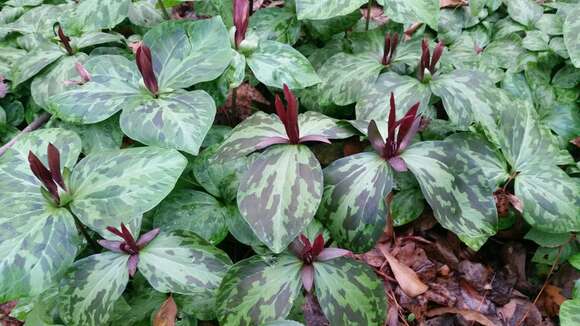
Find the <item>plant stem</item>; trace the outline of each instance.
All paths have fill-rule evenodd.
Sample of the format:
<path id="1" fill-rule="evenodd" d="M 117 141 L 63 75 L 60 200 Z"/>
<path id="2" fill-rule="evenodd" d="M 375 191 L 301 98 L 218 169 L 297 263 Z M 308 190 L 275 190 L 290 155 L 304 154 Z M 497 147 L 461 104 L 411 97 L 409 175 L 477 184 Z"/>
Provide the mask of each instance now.
<path id="1" fill-rule="evenodd" d="M 77 229 L 83 236 L 86 240 L 89 245 L 93 250 L 93 251 L 98 252 L 100 251 L 100 246 L 89 234 L 85 227 L 75 214 L 67 207 L 67 209 L 73 217 Z"/>
<path id="2" fill-rule="evenodd" d="M 369 0 L 368 2 L 367 9 L 366 22 L 365 27 L 365 31 L 367 31 L 369 30 L 370 20 L 372 4 L 373 0 Z"/>
<path id="3" fill-rule="evenodd" d="M 171 18 L 164 4 L 164 0 L 158 0 L 157 3 L 158 3 L 163 15 L 166 20 L 170 20 Z"/>
<path id="4" fill-rule="evenodd" d="M 17 135 L 12 139 L 1 147 L 0 148 L 0 156 L 2 156 L 20 137 L 24 134 L 35 130 L 39 128 L 45 123 L 48 121 L 51 115 L 49 113 L 45 112 L 37 117 L 37 118 L 26 127 Z"/>

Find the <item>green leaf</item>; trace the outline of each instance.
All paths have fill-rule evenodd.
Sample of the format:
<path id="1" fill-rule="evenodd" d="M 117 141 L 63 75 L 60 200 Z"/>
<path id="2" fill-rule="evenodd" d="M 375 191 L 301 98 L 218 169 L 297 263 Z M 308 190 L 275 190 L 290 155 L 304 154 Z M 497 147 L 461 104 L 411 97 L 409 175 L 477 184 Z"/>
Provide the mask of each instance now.
<path id="1" fill-rule="evenodd" d="M 394 226 L 402 226 L 418 218 L 424 210 L 424 198 L 419 188 L 410 188 L 398 192 L 394 195 L 391 207 L 391 212 Z"/>
<path id="2" fill-rule="evenodd" d="M 356 55 L 344 53 L 339 53 L 327 60 L 319 70 L 319 74 L 322 82 L 319 86 L 323 95 L 331 100 L 335 104 L 344 106 L 356 102 L 360 96 L 367 93 L 374 84 L 383 67 L 380 61 L 380 57 L 372 53 L 364 53 Z"/>
<path id="3" fill-rule="evenodd" d="M 534 169 L 527 169 L 523 171 L 516 177 L 515 184 L 515 194 L 523 202 L 524 210 L 523 216 L 529 224 L 541 231 L 553 233 L 560 233 L 571 232 L 580 230 L 580 190 L 580 183 L 579 179 L 570 177 L 556 166 L 534 166 Z"/>
<path id="4" fill-rule="evenodd" d="M 216 244 L 222 241 L 228 235 L 228 227 L 226 223 L 228 216 L 228 209 L 212 196 L 203 192 L 187 189 L 181 189 L 176 191 L 163 200 L 155 210 L 153 226 L 169 231 L 186 230 L 195 233 L 211 243 Z"/>
<path id="5" fill-rule="evenodd" d="M 249 33 L 255 33 L 260 40 L 270 40 L 290 44 L 295 44 L 300 35 L 301 23 L 297 20 L 295 12 L 290 6 L 280 8 L 276 7 L 272 8 L 262 8 L 254 12 L 249 23 Z"/>
<path id="6" fill-rule="evenodd" d="M 356 106 L 356 114 L 357 120 L 366 121 L 362 124 L 365 130 L 368 125 L 368 121 L 373 120 L 386 123 L 389 110 L 389 104 L 390 92 L 394 93 L 396 104 L 396 110 L 397 116 L 403 116 L 411 106 L 420 101 L 420 112 L 425 112 L 428 106 L 431 95 L 431 91 L 428 86 L 423 84 L 416 79 L 408 76 L 401 76 L 393 72 L 388 72 L 380 75 L 372 89 L 369 90 L 366 95 L 361 97 Z"/>
<path id="7" fill-rule="evenodd" d="M 50 98 L 48 110 L 58 117 L 68 122 L 79 123 L 95 123 L 105 120 L 123 108 L 136 106 L 147 98 L 142 94 L 138 85 L 140 78 L 135 64 L 124 57 L 116 55 L 103 55 L 88 59 L 84 66 L 92 75 L 92 80 L 77 88 L 66 91 Z"/>
<path id="8" fill-rule="evenodd" d="M 564 42 L 568 51 L 571 60 L 573 64 L 576 68 L 580 68 L 580 21 L 578 18 L 580 15 L 580 5 L 576 4 L 573 10 L 569 12 L 564 22 L 563 28 Z"/>
<path id="9" fill-rule="evenodd" d="M 59 47 L 51 44 L 50 46 L 40 47 L 29 52 L 14 63 L 11 77 L 12 79 L 13 87 L 15 87 L 36 75 L 46 67 L 57 60 L 65 54 Z"/>
<path id="10" fill-rule="evenodd" d="M 300 132 L 300 136 L 302 137 L 310 135 L 320 135 L 330 139 L 342 139 L 350 137 L 355 134 L 347 124 L 343 124 L 338 120 L 313 111 L 309 111 L 298 116 L 298 121 Z"/>
<path id="11" fill-rule="evenodd" d="M 386 315 L 386 298 L 383 283 L 369 267 L 362 263 L 343 257 L 327 261 L 314 263 L 315 274 L 314 281 L 315 290 L 321 307 L 326 317 L 332 325 L 383 325 Z"/>
<path id="12" fill-rule="evenodd" d="M 289 88 L 294 90 L 301 89 L 317 84 L 320 80 L 314 69 L 308 60 L 299 52 L 289 45 L 273 41 L 261 41 L 258 48 L 247 59 L 248 65 L 258 80 L 268 86 L 282 88 L 283 84 L 287 84 Z"/>
<path id="13" fill-rule="evenodd" d="M 121 296 L 124 291 L 129 279 L 127 263 L 130 255 L 109 252 L 101 253 L 77 261 L 69 271 L 60 286 L 59 310 L 60 316 L 67 325 L 85 325 L 90 326 L 104 325 L 110 317 L 114 308 L 114 304 Z"/>
<path id="14" fill-rule="evenodd" d="M 50 96 L 61 93 L 70 87 L 66 86 L 65 81 L 70 80 L 81 80 L 75 68 L 75 63 L 82 63 L 88 58 L 84 53 L 80 53 L 73 56 L 64 56 L 54 63 L 51 69 L 42 74 L 38 75 L 31 83 L 31 94 L 36 104 L 44 108 L 48 106 L 48 100 Z"/>
<path id="15" fill-rule="evenodd" d="M 126 18 L 130 1 L 128 0 L 82 0 L 75 9 L 74 13 L 75 17 L 72 19 L 81 26 L 83 31 L 99 31 L 103 29 L 112 29 Z"/>
<path id="16" fill-rule="evenodd" d="M 364 252 L 372 248 L 376 241 L 383 232 L 386 215 L 385 199 L 392 189 L 394 181 L 392 171 L 387 162 L 375 153 L 361 153 L 337 160 L 324 170 L 324 196 L 317 217 L 325 224 L 332 236 L 340 245 L 358 252 Z"/>
<path id="17" fill-rule="evenodd" d="M 221 75 L 230 63 L 232 55 L 228 32 L 220 17 L 194 21 L 187 20 L 163 22 L 150 30 L 144 37 L 144 41 L 151 49 L 154 71 L 157 77 L 160 89 L 173 88 L 186 88 L 195 84 L 215 79 Z"/>
<path id="18" fill-rule="evenodd" d="M 549 35 L 563 35 L 563 19 L 559 14 L 554 14 L 544 13 L 540 19 L 536 23 L 536 28 L 541 31 Z"/>
<path id="19" fill-rule="evenodd" d="M 285 254 L 277 257 L 264 257 L 256 256 L 240 261 L 229 269 L 222 282 L 217 292 L 218 316 L 220 325 L 227 326 L 239 326 L 262 325 L 268 322 L 285 318 L 289 313 L 295 299 L 298 295 L 301 287 L 300 270 L 303 263 L 293 256 Z"/>
<path id="20" fill-rule="evenodd" d="M 561 326 L 574 326 L 580 324 L 580 299 L 575 299 L 573 300 L 568 300 L 564 301 L 560 307 L 559 316 Z"/>
<path id="21" fill-rule="evenodd" d="M 271 137 L 284 137 L 286 134 L 283 124 L 277 116 L 273 114 L 269 115 L 259 111 L 243 121 L 233 129 L 228 138 L 219 147 L 216 159 L 223 161 L 246 155 L 260 149 L 260 143 Z"/>
<path id="22" fill-rule="evenodd" d="M 403 0 L 377 0 L 384 8 L 385 12 L 385 16 L 391 17 L 395 21 L 399 23 L 409 24 L 412 22 L 420 22 L 425 23 L 437 32 L 439 17 L 439 1 L 435 0 L 415 0 L 411 1 Z"/>
<path id="23" fill-rule="evenodd" d="M 250 166 L 248 172 L 241 178 L 237 200 L 240 212 L 260 240 L 276 253 L 283 251 L 294 238 L 312 221 L 322 197 L 323 177 L 319 162 L 309 148 L 303 145 L 276 145 L 265 150 Z"/>
<path id="24" fill-rule="evenodd" d="M 580 253 L 575 253 L 577 254 L 574 254 L 568 258 L 568 261 L 575 269 L 580 270 Z"/>
<path id="25" fill-rule="evenodd" d="M 474 250 L 478 250 L 491 235 L 495 234 L 497 226 L 497 215 L 495 203 L 489 181 L 475 160 L 459 148 L 450 143 L 434 141 L 415 143 L 404 151 L 401 156 L 418 181 L 426 200 L 433 210 L 436 218 L 443 227 L 452 231 L 465 243 Z"/>
<path id="26" fill-rule="evenodd" d="M 264 324 L 264 326 L 302 326 L 304 325 L 300 323 L 292 320 L 276 320 L 278 321 L 267 322 L 269 323 Z"/>
<path id="27" fill-rule="evenodd" d="M 95 124 L 85 125 L 80 125 L 63 122 L 59 122 L 57 125 L 62 128 L 73 131 L 81 137 L 82 141 L 82 152 L 86 155 L 95 154 L 102 151 L 118 149 L 122 146 L 123 134 L 119 126 L 118 117 L 114 116 L 106 120 Z"/>
<path id="28" fill-rule="evenodd" d="M 121 113 L 120 122 L 121 128 L 125 134 L 131 138 L 148 145 L 181 150 L 196 156 L 203 141 L 213 122 L 216 111 L 215 103 L 209 94 L 202 90 L 190 91 L 177 90 L 177 91 L 166 95 L 162 95 L 158 98 L 145 101 L 137 106 L 127 106 Z"/>
<path id="29" fill-rule="evenodd" d="M 138 1 L 134 1 L 130 3 L 128 11 L 128 18 L 131 23 L 138 26 L 149 27 L 153 27 L 164 21 L 161 11 L 155 7 L 155 3 L 145 0 Z"/>
<path id="30" fill-rule="evenodd" d="M 73 38 L 71 41 L 71 45 L 76 48 L 80 49 L 88 47 L 108 43 L 119 43 L 123 40 L 123 36 L 119 34 L 106 33 L 102 32 L 89 32 L 91 33 L 86 33 L 77 38 Z"/>
<path id="31" fill-rule="evenodd" d="M 455 70 L 451 73 L 442 75 L 431 82 L 431 89 L 433 93 L 441 98 L 450 120 L 461 128 L 465 128 L 473 122 L 479 123 L 484 127 L 487 134 L 493 142 L 497 142 L 497 138 L 496 107 L 503 105 L 503 103 L 495 90 L 494 82 L 486 76 L 486 74 L 475 71 L 461 70 Z"/>
<path id="32" fill-rule="evenodd" d="M 506 2 L 509 16 L 514 20 L 519 23 L 528 27 L 533 27 L 536 22 L 540 19 L 543 13 L 542 7 L 533 0 L 511 0 Z"/>
<path id="33" fill-rule="evenodd" d="M 548 35 L 541 31 L 531 31 L 527 32 L 525 37 L 522 41 L 522 46 L 527 49 L 531 51 L 546 51 L 550 48 L 548 44 L 550 39 Z"/>
<path id="34" fill-rule="evenodd" d="M 107 151 L 85 157 L 75 168 L 70 179 L 70 190 L 74 201 L 69 205 L 73 211 L 85 225 L 96 231 L 102 230 L 107 226 L 117 226 L 120 222 L 119 218 L 130 218 L 141 214 L 156 206 L 161 200 L 169 194 L 187 164 L 187 160 L 177 151 L 151 147 L 143 147 L 112 151 Z"/>
<path id="35" fill-rule="evenodd" d="M 565 244 L 569 241 L 571 236 L 570 233 L 550 233 L 541 231 L 533 227 L 525 236 L 524 238 L 533 241 L 539 245 L 543 247 L 558 247 Z"/>
<path id="36" fill-rule="evenodd" d="M 0 263 L 0 300 L 5 301 L 27 297 L 34 297 L 40 294 L 54 282 L 58 280 L 73 262 L 80 242 L 77 233 L 73 218 L 66 209 L 51 207 L 39 192 L 40 184 L 34 193 L 20 192 L 21 199 L 5 203 L 4 208 L 0 214 L 0 248 L 3 257 Z M 0 181 L 0 189 L 4 190 L 4 184 Z M 5 171 L 0 171 L 2 178 Z"/>
<path id="37" fill-rule="evenodd" d="M 349 14 L 357 9 L 367 2 L 367 0 L 296 0 L 296 10 L 299 20 L 309 19 L 314 20 L 319 20 L 332 18 L 338 16 L 343 16 Z"/>
<path id="38" fill-rule="evenodd" d="M 165 293 L 176 293 L 190 295 L 199 298 L 211 298 L 218 287 L 231 262 L 226 254 L 193 233 L 184 231 L 167 234 L 161 233 L 139 253 L 138 269 L 144 276 L 155 290 Z"/>

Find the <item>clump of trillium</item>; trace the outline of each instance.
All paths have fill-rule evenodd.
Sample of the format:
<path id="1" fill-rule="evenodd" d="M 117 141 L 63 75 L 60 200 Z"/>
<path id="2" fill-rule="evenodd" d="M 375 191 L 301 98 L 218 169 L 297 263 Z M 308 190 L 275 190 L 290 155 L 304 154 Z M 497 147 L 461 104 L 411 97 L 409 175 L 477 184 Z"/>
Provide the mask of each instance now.
<path id="1" fill-rule="evenodd" d="M 314 282 L 314 278 L 315 272 L 313 263 L 317 261 L 322 262 L 349 255 L 351 252 L 347 250 L 339 248 L 324 248 L 325 243 L 323 235 L 319 234 L 312 243 L 303 233 L 289 246 L 289 251 L 295 255 L 299 259 L 304 263 L 300 271 L 301 280 L 304 288 L 307 292 L 311 292 Z"/>
<path id="2" fill-rule="evenodd" d="M 386 140 L 380 133 L 375 121 L 373 120 L 369 123 L 368 132 L 369 140 L 374 150 L 389 163 L 394 170 L 400 172 L 404 172 L 408 170 L 406 164 L 399 154 L 407 148 L 413 138 L 418 132 L 420 128 L 422 119 L 418 112 L 420 103 L 418 102 L 411 107 L 407 112 L 404 117 L 399 120 L 396 119 L 396 111 L 394 94 L 391 92 L 390 103 L 390 109 L 388 121 L 388 130 Z"/>
<path id="3" fill-rule="evenodd" d="M 56 147 L 50 142 L 47 147 L 48 169 L 32 151 L 29 151 L 28 158 L 29 166 L 32 172 L 38 180 L 42 183 L 43 187 L 41 189 L 44 196 L 58 206 L 65 203 L 61 201 L 61 194 L 59 193 L 59 189 L 66 193 L 67 189 L 60 167 L 60 153 Z"/>
<path id="4" fill-rule="evenodd" d="M 98 240 L 97 242 L 103 247 L 113 252 L 126 254 L 130 256 L 127 264 L 129 276 L 133 277 L 136 272 L 139 260 L 139 251 L 148 245 L 153 240 L 157 237 L 160 232 L 160 228 L 156 228 L 140 236 L 138 240 L 135 240 L 132 234 L 125 224 L 121 223 L 120 229 L 110 226 L 105 229 L 122 239 L 122 241 L 110 240 Z"/>
<path id="5" fill-rule="evenodd" d="M 432 77 L 436 72 L 436 66 L 440 59 L 442 55 L 444 49 L 444 45 L 442 41 L 439 41 L 433 51 L 433 55 L 430 54 L 429 45 L 428 40 L 424 39 L 422 42 L 421 47 L 422 53 L 419 62 L 417 74 L 417 78 L 421 81 L 425 81 L 425 74 L 426 70 Z"/>

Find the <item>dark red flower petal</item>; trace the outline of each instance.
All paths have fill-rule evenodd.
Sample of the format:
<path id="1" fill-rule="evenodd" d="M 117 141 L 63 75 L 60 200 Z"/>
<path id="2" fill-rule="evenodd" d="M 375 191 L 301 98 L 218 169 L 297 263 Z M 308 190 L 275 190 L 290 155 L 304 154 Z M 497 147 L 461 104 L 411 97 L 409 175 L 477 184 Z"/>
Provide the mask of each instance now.
<path id="1" fill-rule="evenodd" d="M 139 70 L 143 78 L 144 84 L 153 95 L 157 95 L 159 90 L 158 86 L 157 79 L 154 72 L 152 63 L 151 52 L 149 48 L 146 45 L 142 44 L 137 48 L 136 55 L 136 62 Z"/>
<path id="2" fill-rule="evenodd" d="M 48 163 L 50 171 L 52 178 L 62 189 L 66 191 L 66 186 L 63 179 L 61 172 L 60 161 L 60 153 L 58 149 L 50 142 L 47 148 L 48 158 Z"/>

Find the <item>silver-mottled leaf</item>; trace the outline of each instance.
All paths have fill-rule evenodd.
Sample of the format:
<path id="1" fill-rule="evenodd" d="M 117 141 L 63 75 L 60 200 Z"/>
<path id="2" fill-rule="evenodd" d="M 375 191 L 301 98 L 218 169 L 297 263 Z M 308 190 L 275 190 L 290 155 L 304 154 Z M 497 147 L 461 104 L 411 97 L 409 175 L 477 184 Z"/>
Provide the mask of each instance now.
<path id="1" fill-rule="evenodd" d="M 573 64 L 576 68 L 580 68 L 580 19 L 577 18 L 580 17 L 580 4 L 576 4 L 573 10 L 567 14 L 563 27 L 564 41 L 570 57 Z"/>
<path id="2" fill-rule="evenodd" d="M 435 0 L 415 0 L 411 1 L 405 0 L 381 0 L 377 1 L 385 8 L 385 15 L 392 18 L 395 21 L 399 23 L 409 24 L 413 22 L 420 22 L 425 23 L 434 30 L 438 30 L 439 14 L 440 11 L 439 6 L 439 1 Z"/>

